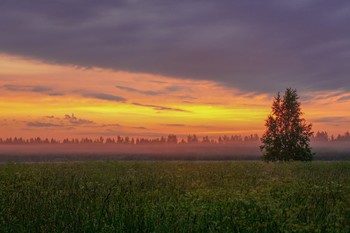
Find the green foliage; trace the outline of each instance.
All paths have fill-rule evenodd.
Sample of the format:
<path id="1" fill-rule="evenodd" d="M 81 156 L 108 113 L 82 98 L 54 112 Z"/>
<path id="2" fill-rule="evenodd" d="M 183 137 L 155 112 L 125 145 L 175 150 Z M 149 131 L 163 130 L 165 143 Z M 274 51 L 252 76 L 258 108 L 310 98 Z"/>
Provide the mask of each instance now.
<path id="1" fill-rule="evenodd" d="M 0 165 L 0 232 L 336 232 L 350 232 L 350 162 L 284 163 L 236 162 L 88 162 L 82 163 L 33 164 L 18 164 Z"/>
<path id="2" fill-rule="evenodd" d="M 287 88 L 283 97 L 281 97 L 279 93 L 275 98 L 272 105 L 272 112 L 265 122 L 266 130 L 261 139 L 263 144 L 260 148 L 263 153 L 263 160 L 268 161 L 288 161 L 292 160 L 305 161 L 311 161 L 313 157 L 309 143 L 313 132 L 311 131 L 312 125 L 306 123 L 305 119 L 301 117 L 303 113 L 301 112 L 299 98 L 296 91 L 290 88 Z"/>

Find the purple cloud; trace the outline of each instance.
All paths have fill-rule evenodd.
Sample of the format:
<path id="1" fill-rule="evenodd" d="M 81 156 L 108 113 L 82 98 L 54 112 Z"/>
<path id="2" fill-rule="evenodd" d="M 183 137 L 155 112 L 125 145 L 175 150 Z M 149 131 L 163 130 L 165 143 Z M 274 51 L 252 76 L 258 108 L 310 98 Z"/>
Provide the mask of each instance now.
<path id="1" fill-rule="evenodd" d="M 274 92 L 290 86 L 302 90 L 326 90 L 342 88 L 350 91 L 350 32 L 349 28 L 350 18 L 350 3 L 346 0 L 322 1 L 313 0 L 307 1 L 268 0 L 264 1 L 212 1 L 208 0 L 198 1 L 194 0 L 184 1 L 157 0 L 141 1 L 94 1 L 88 0 L 62 1 L 54 0 L 49 2 L 41 0 L 23 1 L 3 0 L 0 5 L 0 52 L 36 58 L 49 62 L 64 64 L 73 64 L 86 67 L 102 67 L 120 70 L 166 75 L 180 78 L 216 81 L 226 86 L 235 87 L 252 92 Z M 120 98 L 94 93 L 96 98 L 114 101 L 124 101 Z"/>

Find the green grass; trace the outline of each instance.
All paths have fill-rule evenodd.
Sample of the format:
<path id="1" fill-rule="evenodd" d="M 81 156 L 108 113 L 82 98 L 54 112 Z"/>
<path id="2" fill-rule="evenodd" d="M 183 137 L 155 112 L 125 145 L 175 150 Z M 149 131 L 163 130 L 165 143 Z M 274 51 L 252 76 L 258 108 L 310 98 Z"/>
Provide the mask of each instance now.
<path id="1" fill-rule="evenodd" d="M 350 162 L 275 163 L 246 162 L 99 162 L 36 164 L 0 164 L 0 232 L 350 232 Z"/>

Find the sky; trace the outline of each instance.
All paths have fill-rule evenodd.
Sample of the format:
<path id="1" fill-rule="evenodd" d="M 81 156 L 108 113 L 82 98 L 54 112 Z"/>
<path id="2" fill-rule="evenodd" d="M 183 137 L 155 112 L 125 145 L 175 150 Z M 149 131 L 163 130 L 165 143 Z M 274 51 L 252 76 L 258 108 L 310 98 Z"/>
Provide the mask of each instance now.
<path id="1" fill-rule="evenodd" d="M 141 137 L 157 137 L 171 133 L 182 135 L 193 134 L 215 136 L 221 135 L 263 133 L 265 119 L 270 112 L 273 96 L 289 87 L 297 89 L 306 121 L 313 124 L 313 131 L 327 130 L 331 134 L 343 133 L 350 129 L 350 29 L 350 2 L 337 0 L 332 1 L 312 0 L 221 1 L 197 0 L 178 1 L 162 0 L 141 1 L 137 0 L 113 1 L 77 0 L 34 0 L 30 1 L 2 0 L 0 7 L 0 137 L 91 137 L 119 135 Z"/>

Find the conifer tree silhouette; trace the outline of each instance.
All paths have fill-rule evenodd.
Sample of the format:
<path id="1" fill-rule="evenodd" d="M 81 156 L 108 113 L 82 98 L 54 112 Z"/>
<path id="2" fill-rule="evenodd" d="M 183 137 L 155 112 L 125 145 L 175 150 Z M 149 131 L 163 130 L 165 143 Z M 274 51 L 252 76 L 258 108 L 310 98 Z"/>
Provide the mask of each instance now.
<path id="1" fill-rule="evenodd" d="M 259 147 L 263 153 L 263 160 L 268 161 L 288 161 L 292 160 L 309 161 L 313 160 L 313 154 L 311 151 L 310 142 L 310 138 L 314 133 L 311 131 L 312 125 L 306 123 L 305 119 L 301 117 L 303 113 L 301 111 L 299 98 L 295 89 L 287 88 L 282 98 L 279 93 L 278 93 L 273 102 L 272 107 L 272 113 L 268 117 L 265 124 L 266 130 L 261 139 L 263 145 Z"/>

